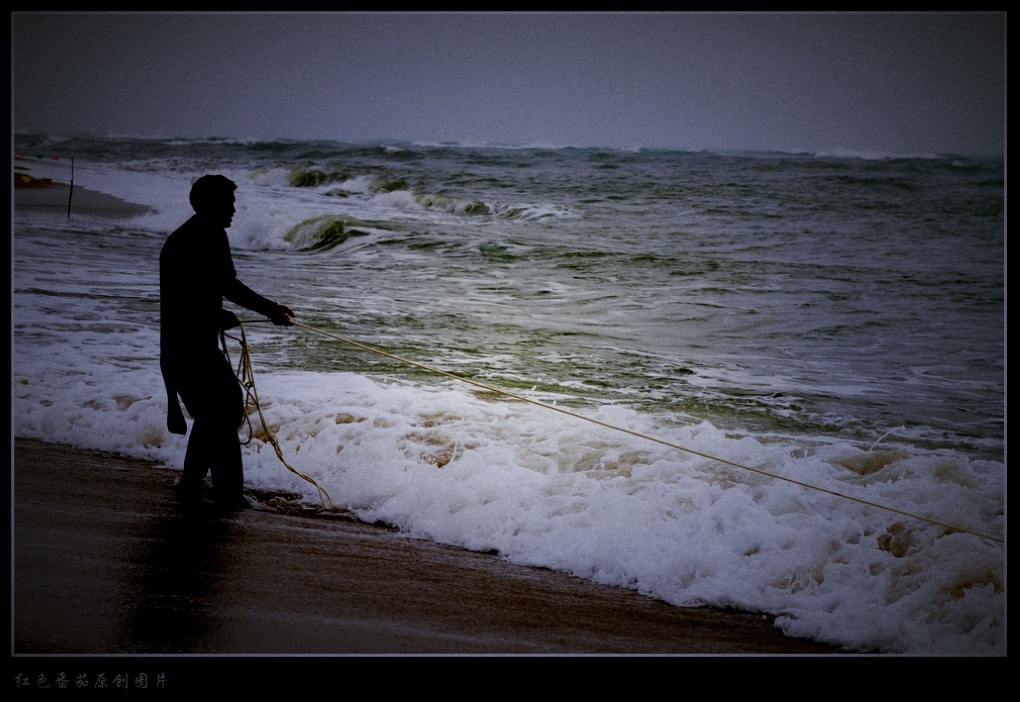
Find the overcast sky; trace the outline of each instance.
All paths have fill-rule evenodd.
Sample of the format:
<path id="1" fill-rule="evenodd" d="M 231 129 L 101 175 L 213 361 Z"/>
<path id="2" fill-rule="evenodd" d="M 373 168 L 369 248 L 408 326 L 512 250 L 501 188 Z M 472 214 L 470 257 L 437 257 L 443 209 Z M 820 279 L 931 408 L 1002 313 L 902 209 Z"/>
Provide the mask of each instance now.
<path id="1" fill-rule="evenodd" d="M 842 150 L 902 153 L 1002 154 L 1004 147 L 1006 13 L 757 14 L 743 13 L 506 14 L 502 13 L 346 14 L 122 14 L 12 13 L 12 117 L 17 131 L 196 137 L 206 136 L 352 140 L 382 139 L 621 147 L 649 146 L 694 149 Z"/>

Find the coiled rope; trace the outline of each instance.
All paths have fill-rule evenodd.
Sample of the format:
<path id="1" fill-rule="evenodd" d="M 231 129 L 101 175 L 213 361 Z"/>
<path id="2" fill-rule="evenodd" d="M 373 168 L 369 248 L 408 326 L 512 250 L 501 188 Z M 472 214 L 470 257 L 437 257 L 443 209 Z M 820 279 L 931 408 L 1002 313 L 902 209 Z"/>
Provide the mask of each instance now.
<path id="1" fill-rule="evenodd" d="M 249 444 L 254 436 L 249 409 L 253 405 L 257 411 L 267 442 L 272 445 L 278 458 L 288 470 L 297 475 L 314 486 L 317 491 L 321 507 L 327 511 L 334 511 L 340 508 L 335 507 L 327 491 L 313 478 L 297 470 L 288 463 L 284 457 L 282 449 L 274 433 L 270 430 L 262 409 L 255 384 L 253 368 L 251 364 L 250 355 L 243 323 L 239 323 L 240 337 L 229 335 L 221 331 L 222 346 L 229 363 L 229 356 L 225 339 L 230 337 L 240 344 L 240 351 L 236 374 L 239 382 L 246 392 L 246 400 L 245 419 L 248 425 L 249 437 L 243 444 Z"/>
<path id="2" fill-rule="evenodd" d="M 490 385 L 454 374 L 407 359 L 342 336 L 291 319 L 294 325 L 374 354 L 461 382 L 487 391 L 528 403 L 612 430 L 727 465 L 825 494 L 921 521 L 957 532 L 964 533 L 999 543 L 1004 543 L 1003 537 L 983 533 L 964 527 L 935 519 L 804 482 L 706 453 L 646 434 L 591 418 L 567 409 L 530 398 Z M 254 396 L 254 379 L 250 378 L 252 392 Z M 278 456 L 281 452 L 273 437 Z"/>

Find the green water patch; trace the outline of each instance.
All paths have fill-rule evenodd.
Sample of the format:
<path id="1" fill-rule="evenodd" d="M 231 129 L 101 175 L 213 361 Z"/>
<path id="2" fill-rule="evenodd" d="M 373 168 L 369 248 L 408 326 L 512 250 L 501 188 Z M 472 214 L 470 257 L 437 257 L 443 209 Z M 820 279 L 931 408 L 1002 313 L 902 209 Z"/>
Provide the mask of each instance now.
<path id="1" fill-rule="evenodd" d="M 295 246 L 300 251 L 320 251 L 332 249 L 342 244 L 352 237 L 365 236 L 369 233 L 355 227 L 364 225 L 363 223 L 333 215 L 322 215 L 307 219 L 291 228 L 284 236 L 284 240 Z"/>
<path id="2" fill-rule="evenodd" d="M 374 193 L 388 193 L 398 191 L 409 191 L 412 189 L 408 181 L 402 178 L 391 178 L 382 177 L 374 179 L 368 190 Z"/>
<path id="3" fill-rule="evenodd" d="M 341 183 L 349 180 L 352 176 L 350 173 L 341 171 L 331 171 L 329 172 L 317 169 L 311 169 L 293 168 L 289 175 L 289 184 L 293 187 L 314 187 L 326 184 Z"/>

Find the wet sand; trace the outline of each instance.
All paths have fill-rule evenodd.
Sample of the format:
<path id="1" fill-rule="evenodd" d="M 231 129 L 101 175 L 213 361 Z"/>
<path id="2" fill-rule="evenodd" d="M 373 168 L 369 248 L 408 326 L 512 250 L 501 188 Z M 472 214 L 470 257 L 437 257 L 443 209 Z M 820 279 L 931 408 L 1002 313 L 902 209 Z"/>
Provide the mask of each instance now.
<path id="1" fill-rule="evenodd" d="M 353 655 L 644 655 L 715 654 L 818 655 L 838 652 L 820 643 L 789 638 L 774 628 L 770 617 L 722 610 L 678 608 L 627 590 L 598 585 L 563 573 L 509 564 L 494 554 L 477 553 L 412 538 L 386 527 L 309 509 L 278 496 L 248 491 L 261 504 L 259 508 L 223 515 L 208 508 L 184 509 L 171 489 L 178 472 L 140 460 L 18 438 L 13 449 L 13 653 L 31 655 Z"/>

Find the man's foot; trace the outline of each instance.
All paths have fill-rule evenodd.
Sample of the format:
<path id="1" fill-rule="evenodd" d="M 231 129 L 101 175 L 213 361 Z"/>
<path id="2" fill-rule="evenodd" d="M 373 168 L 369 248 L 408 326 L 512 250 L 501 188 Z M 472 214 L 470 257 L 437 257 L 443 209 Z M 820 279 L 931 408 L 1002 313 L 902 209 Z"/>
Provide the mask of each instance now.
<path id="1" fill-rule="evenodd" d="M 206 488 L 200 483 L 194 483 L 190 481 L 179 481 L 174 487 L 178 500 L 183 503 L 192 504 L 200 502 L 204 500 L 206 496 Z"/>
<path id="2" fill-rule="evenodd" d="M 217 511 L 232 512 L 252 509 L 258 506 L 258 503 L 242 494 L 228 497 L 217 497 L 214 502 Z"/>

